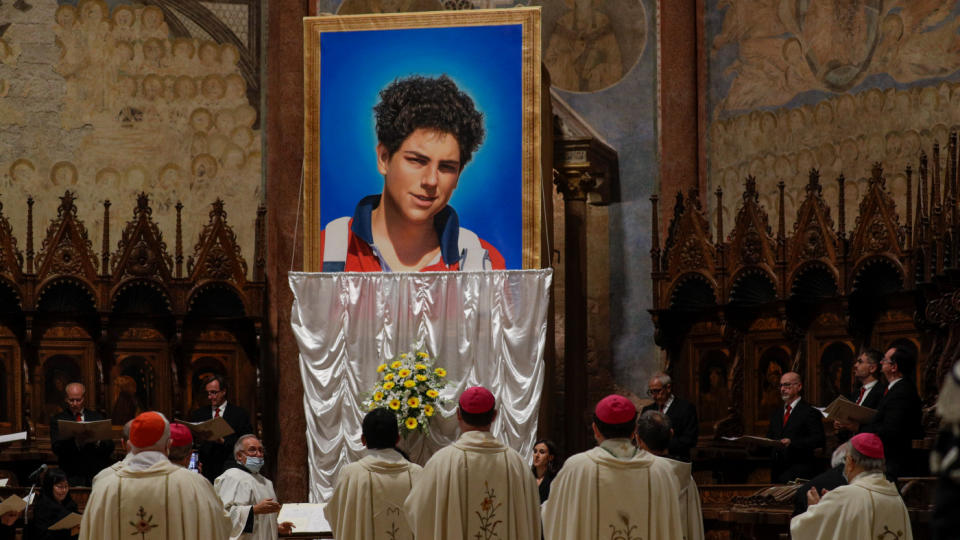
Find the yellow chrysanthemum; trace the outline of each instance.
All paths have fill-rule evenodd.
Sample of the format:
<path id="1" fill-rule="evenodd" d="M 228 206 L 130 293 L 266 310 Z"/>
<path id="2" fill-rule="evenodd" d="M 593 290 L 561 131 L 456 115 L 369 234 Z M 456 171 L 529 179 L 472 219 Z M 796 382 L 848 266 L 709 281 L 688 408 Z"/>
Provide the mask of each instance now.
<path id="1" fill-rule="evenodd" d="M 405 424 L 406 428 L 410 430 L 416 429 L 418 425 L 416 418 L 410 417 L 409 416 L 405 422 Z"/>
<path id="2" fill-rule="evenodd" d="M 423 410 L 426 416 L 430 417 L 434 414 L 434 410 L 433 406 L 429 404 L 425 404 L 423 408 Z"/>
<path id="3" fill-rule="evenodd" d="M 414 365 L 415 369 L 420 370 L 426 370 L 427 368 L 427 366 L 419 363 Z"/>
<path id="4" fill-rule="evenodd" d="M 426 395 L 431 398 L 435 398 L 439 396 L 439 392 L 433 389 L 429 389 L 428 391 L 427 389 Z"/>
<path id="5" fill-rule="evenodd" d="M 402 353 L 399 358 L 406 359 L 408 355 L 406 353 Z"/>
<path id="6" fill-rule="evenodd" d="M 395 387 L 395 383 L 391 381 L 387 381 L 389 382 L 385 382 L 383 386 L 384 390 L 390 390 Z"/>
<path id="7" fill-rule="evenodd" d="M 394 379 L 394 374 L 392 373 L 388 373 L 384 376 L 384 380 L 386 381 L 390 381 Z"/>
<path id="8" fill-rule="evenodd" d="M 399 400 L 395 399 L 389 403 L 389 407 L 394 410 L 398 410 L 401 406 L 402 404 Z"/>
<path id="9" fill-rule="evenodd" d="M 427 358 L 428 356 L 428 354 L 422 351 L 421 351 L 417 353 L 417 356 L 421 358 Z"/>
<path id="10" fill-rule="evenodd" d="M 375 409 L 377 407 L 375 403 L 370 403 L 368 410 L 371 411 Z"/>
<path id="11" fill-rule="evenodd" d="M 415 397 L 410 397 L 407 401 L 407 405 L 411 408 L 418 408 L 420 404 L 420 402 L 419 398 Z"/>
<path id="12" fill-rule="evenodd" d="M 373 397 L 374 401 L 378 401 L 382 400 L 384 396 L 383 392 L 378 391 L 376 391 Z"/>
<path id="13" fill-rule="evenodd" d="M 393 369 L 397 369 L 401 367 L 402 366 L 402 362 L 398 360 L 391 363 L 390 366 Z"/>
<path id="14" fill-rule="evenodd" d="M 386 370 L 387 366 L 385 363 L 378 366 L 377 371 L 377 373 L 381 373 Z"/>
<path id="15" fill-rule="evenodd" d="M 416 382 L 412 380 L 408 380 L 404 382 L 404 387 L 409 388 L 411 388 L 415 386 L 416 384 Z"/>
<path id="16" fill-rule="evenodd" d="M 408 377 L 411 373 L 411 370 L 404 368 L 399 371 L 398 374 L 399 377 L 404 378 Z"/>
<path id="17" fill-rule="evenodd" d="M 423 375 L 416 375 L 416 380 L 422 382 L 427 380 L 427 376 Z"/>
<path id="18" fill-rule="evenodd" d="M 437 376 L 441 377 L 445 377 L 447 373 L 445 369 L 443 368 L 436 368 L 434 371 Z"/>

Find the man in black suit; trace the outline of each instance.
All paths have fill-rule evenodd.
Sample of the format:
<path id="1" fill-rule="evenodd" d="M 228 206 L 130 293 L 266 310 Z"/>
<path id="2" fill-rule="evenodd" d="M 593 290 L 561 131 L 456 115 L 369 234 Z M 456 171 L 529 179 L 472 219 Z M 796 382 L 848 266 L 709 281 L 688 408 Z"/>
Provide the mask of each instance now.
<path id="1" fill-rule="evenodd" d="M 694 405 L 672 394 L 672 379 L 666 374 L 661 372 L 653 375 L 648 384 L 648 395 L 654 399 L 654 403 L 643 408 L 642 412 L 653 410 L 665 414 L 670 420 L 673 430 L 673 436 L 669 445 L 669 456 L 684 461 L 690 461 L 690 452 L 697 444 L 699 429 L 696 410 Z"/>
<path id="2" fill-rule="evenodd" d="M 860 384 L 859 390 L 848 397 L 858 405 L 873 409 L 877 409 L 887 385 L 879 381 L 880 371 L 881 353 L 874 349 L 865 349 L 858 357 L 853 366 L 854 375 Z M 847 441 L 858 431 L 853 424 L 842 422 L 834 422 L 838 442 L 842 443 Z"/>
<path id="3" fill-rule="evenodd" d="M 912 472 L 909 461 L 913 439 L 922 436 L 922 403 L 915 385 L 906 375 L 913 373 L 915 362 L 913 356 L 909 351 L 899 348 L 889 348 L 881 362 L 881 370 L 887 380 L 887 387 L 878 405 L 876 414 L 871 422 L 861 427 L 859 431 L 874 433 L 878 435 L 882 441 L 886 458 L 886 472 L 889 479 L 894 480 L 902 475 Z"/>
<path id="4" fill-rule="evenodd" d="M 75 486 L 90 486 L 92 478 L 102 469 L 110 465 L 115 442 L 111 439 L 100 441 L 89 441 L 74 437 L 60 438 L 59 431 L 59 420 L 86 422 L 108 419 L 98 412 L 85 408 L 85 387 L 82 383 L 74 382 L 67 385 L 65 389 L 67 407 L 62 412 L 52 416 L 49 422 L 51 446 L 58 459 L 59 467 L 67 474 L 69 483 Z"/>
<path id="5" fill-rule="evenodd" d="M 771 415 L 767 438 L 778 440 L 781 444 L 772 451 L 771 478 L 774 483 L 785 483 L 798 478 L 811 479 L 818 471 L 815 459 L 815 450 L 825 446 L 825 436 L 821 413 L 801 398 L 802 382 L 799 373 L 787 372 L 780 378 L 780 393 L 786 407 L 774 411 Z"/>
<path id="6" fill-rule="evenodd" d="M 191 412 L 189 416 L 190 422 L 202 422 L 218 416 L 223 418 L 233 429 L 234 433 L 218 441 L 205 441 L 200 443 L 198 453 L 203 475 L 212 482 L 224 471 L 225 463 L 234 460 L 233 453 L 233 446 L 241 435 L 253 434 L 253 429 L 250 423 L 250 416 L 246 410 L 236 405 L 228 404 L 226 397 L 228 388 L 225 378 L 214 374 L 203 382 L 210 403 L 210 407 L 201 407 Z"/>

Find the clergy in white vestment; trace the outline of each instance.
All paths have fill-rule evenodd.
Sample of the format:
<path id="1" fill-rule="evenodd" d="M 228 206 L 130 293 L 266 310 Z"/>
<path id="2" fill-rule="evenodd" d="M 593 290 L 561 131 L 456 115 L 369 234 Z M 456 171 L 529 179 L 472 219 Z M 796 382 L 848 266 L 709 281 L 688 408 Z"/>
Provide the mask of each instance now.
<path id="1" fill-rule="evenodd" d="M 676 477 L 680 490 L 679 499 L 680 513 L 684 540 L 703 540 L 704 534 L 701 504 L 698 488 L 692 476 L 692 464 L 668 458 L 669 446 L 673 433 L 669 417 L 655 410 L 649 410 L 640 415 L 637 425 L 637 442 L 639 447 L 653 454 L 668 464 Z"/>
<path id="2" fill-rule="evenodd" d="M 454 443 L 438 451 L 427 463 L 404 504 L 404 511 L 416 539 L 448 539 L 497 538 L 501 540 L 536 540 L 540 539 L 539 496 L 536 481 L 521 455 L 492 436 L 490 427 L 497 414 L 493 393 L 482 387 L 471 387 L 461 395 L 457 414 L 461 435 Z"/>
<path id="3" fill-rule="evenodd" d="M 368 413 L 363 419 L 361 441 L 367 449 L 366 455 L 357 462 L 345 466 L 341 471 L 331 498 L 323 510 L 337 540 L 412 540 L 413 536 L 403 511 L 403 504 L 422 468 L 410 462 L 395 448 L 400 439 L 396 414 L 384 408 L 378 408 Z"/>
<path id="4" fill-rule="evenodd" d="M 225 471 L 215 479 L 214 487 L 229 514 L 232 525 L 231 539 L 252 540 L 276 540 L 280 534 L 289 534 L 292 530 L 292 524 L 288 522 L 278 524 L 277 519 L 281 506 L 276 500 L 276 495 L 271 481 L 260 474 L 260 470 L 264 463 L 264 449 L 258 438 L 253 434 L 240 435 L 234 446 L 235 461 L 225 464 Z"/>
<path id="5" fill-rule="evenodd" d="M 821 496 L 813 487 L 808 493 L 808 510 L 791 519 L 790 528 L 792 538 L 797 540 L 812 539 L 820 540 L 881 539 L 913 540 L 909 513 L 894 484 L 887 480 L 884 475 L 885 468 L 884 451 L 880 438 L 872 433 L 862 433 L 850 438 L 850 447 L 845 461 L 844 474 L 850 484 L 833 489 Z"/>
<path id="6" fill-rule="evenodd" d="M 131 455 L 126 464 L 113 474 L 102 476 L 92 490 L 80 525 L 80 540 L 88 540 L 206 540 L 227 538 L 231 532 L 230 520 L 212 487 L 203 477 L 171 463 L 167 458 L 170 436 L 169 422 L 159 413 L 150 411 L 137 416 L 131 426 L 129 444 Z"/>
<path id="7" fill-rule="evenodd" d="M 103 469 L 92 478 L 91 486 L 95 485 L 97 481 L 107 476 L 112 476 L 124 466 L 128 462 L 132 455 L 129 444 L 130 430 L 133 420 L 130 420 L 123 425 L 121 437 L 121 447 L 126 453 L 123 459 Z"/>
<path id="8" fill-rule="evenodd" d="M 544 504 L 543 513 L 544 537 L 548 540 L 595 540 L 611 538 L 641 538 L 645 540 L 682 540 L 683 534 L 679 503 L 680 491 L 676 476 L 667 463 L 644 450 L 637 448 L 631 439 L 635 432 L 637 412 L 635 406 L 624 396 L 609 395 L 596 404 L 592 431 L 599 446 L 568 458 L 552 484 L 550 496 Z"/>

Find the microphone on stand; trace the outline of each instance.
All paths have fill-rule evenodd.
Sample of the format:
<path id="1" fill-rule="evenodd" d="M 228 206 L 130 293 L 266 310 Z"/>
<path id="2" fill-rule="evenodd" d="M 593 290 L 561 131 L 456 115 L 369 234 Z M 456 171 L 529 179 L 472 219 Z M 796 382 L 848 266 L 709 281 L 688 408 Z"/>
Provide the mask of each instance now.
<path id="1" fill-rule="evenodd" d="M 43 464 L 29 475 L 28 479 L 32 484 L 26 499 L 27 503 L 27 506 L 24 510 L 24 524 L 29 524 L 29 507 L 32 503 L 34 498 L 34 491 L 39 480 L 39 478 L 48 468 L 47 464 Z"/>
<path id="2" fill-rule="evenodd" d="M 40 475 L 48 469 L 48 464 L 43 464 L 39 467 L 29 475 L 28 480 L 32 482 L 38 479 Z"/>

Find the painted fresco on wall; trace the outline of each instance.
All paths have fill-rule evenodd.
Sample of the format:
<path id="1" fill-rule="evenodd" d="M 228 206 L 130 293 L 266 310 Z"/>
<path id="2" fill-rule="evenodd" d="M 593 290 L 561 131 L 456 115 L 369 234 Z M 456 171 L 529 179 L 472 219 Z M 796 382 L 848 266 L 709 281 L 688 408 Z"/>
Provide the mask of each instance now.
<path id="1" fill-rule="evenodd" d="M 34 0 L 29 10 L 8 1 L 0 5 L 0 29 L 0 197 L 17 237 L 25 238 L 27 196 L 35 198 L 34 225 L 41 231 L 55 215 L 59 197 L 68 186 L 78 192 L 78 213 L 89 229 L 93 246 L 100 246 L 104 199 L 112 202 L 111 238 L 119 238 L 121 225 L 130 218 L 138 192 L 149 193 L 156 221 L 167 238 L 174 238 L 176 201 L 184 203 L 184 244 L 193 246 L 215 198 L 223 198 L 231 215 L 241 248 L 248 257 L 253 255 L 254 217 L 261 198 L 261 141 L 256 67 L 257 36 L 249 34 L 251 16 L 259 20 L 257 3 L 204 3 L 188 17 L 164 1 L 148 6 L 93 0 L 59 4 L 51 0 Z"/>
<path id="2" fill-rule="evenodd" d="M 777 212 L 776 183 L 783 179 L 787 184 L 785 207 L 788 224 L 802 199 L 802 190 L 788 187 L 805 185 L 810 168 L 819 168 L 826 200 L 835 208 L 838 200 L 837 176 L 842 172 L 848 181 L 845 192 L 847 223 L 853 223 L 858 201 L 865 192 L 872 162 L 883 162 L 889 189 L 902 210 L 906 199 L 905 165 L 917 166 L 918 150 L 946 140 L 949 129 L 960 122 L 960 4 L 954 0 L 911 1 L 833 0 L 742 2 L 707 0 L 706 7 L 708 102 L 708 193 L 720 187 L 731 201 L 739 198 L 746 175 L 756 175 L 762 203 L 769 212 Z M 724 204 L 724 221 L 731 223 L 737 205 Z"/>
<path id="3" fill-rule="evenodd" d="M 643 53 L 647 40 L 647 13 L 642 2 L 635 0 L 568 0 L 564 2 L 554 1 L 534 1 L 531 5 L 543 5 L 543 28 L 544 62 L 551 75 L 551 84 L 557 88 L 575 92 L 591 92 L 607 88 L 617 83 L 631 70 Z"/>

